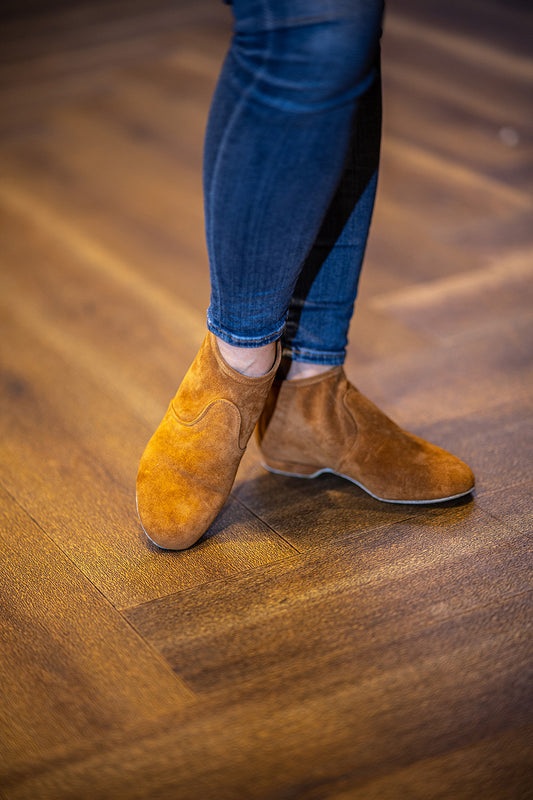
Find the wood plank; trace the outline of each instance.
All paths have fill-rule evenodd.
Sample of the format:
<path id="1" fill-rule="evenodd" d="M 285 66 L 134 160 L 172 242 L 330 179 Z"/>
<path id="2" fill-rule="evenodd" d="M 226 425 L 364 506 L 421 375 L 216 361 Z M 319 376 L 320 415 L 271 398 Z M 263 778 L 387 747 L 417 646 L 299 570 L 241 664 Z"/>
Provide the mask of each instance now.
<path id="1" fill-rule="evenodd" d="M 29 14 L 22 8 L 18 20 L 14 14 L 10 20 L 3 14 L 3 27 L 5 42 L 0 58 L 0 67 L 3 75 L 28 82 L 29 72 L 46 77 L 50 72 L 64 81 L 69 67 L 77 71 L 93 66 L 98 56 L 102 65 L 116 68 L 128 63 L 127 55 L 133 53 L 140 60 L 148 54 L 155 58 L 161 56 L 166 43 L 175 45 L 181 40 L 186 40 L 185 31 L 199 26 L 204 30 L 220 22 L 229 23 L 228 11 L 207 0 L 199 0 L 193 5 L 182 2 L 164 2 L 160 0 L 150 4 L 144 1 L 102 3 L 93 1 L 89 4 L 79 2 L 52 6 L 47 4 Z M 98 74 L 99 68 L 92 72 Z"/>
<path id="2" fill-rule="evenodd" d="M 366 276 L 371 273 L 370 281 L 376 298 L 380 298 L 384 288 L 383 284 L 377 289 L 377 282 L 381 274 L 373 275 L 373 265 L 367 265 L 349 331 L 349 350 L 351 362 L 360 365 L 370 365 L 386 358 L 390 358 L 431 348 L 434 344 L 434 331 L 430 329 L 427 333 L 420 328 L 416 330 L 411 324 L 405 324 L 398 315 L 394 315 L 382 310 L 374 304 L 372 293 L 367 291 Z M 385 294 L 395 298 L 397 292 L 388 290 Z M 401 287 L 396 291 L 402 293 Z"/>
<path id="3" fill-rule="evenodd" d="M 41 8 L 39 12 L 25 13 L 23 8 L 19 19 L 3 20 L 3 47 L 0 56 L 0 103 L 5 112 L 0 120 L 0 138 L 18 138 L 25 130 L 38 128 L 49 115 L 52 109 L 96 92 L 105 93 L 120 71 L 175 55 L 193 45 L 199 51 L 216 51 L 212 40 L 218 39 L 218 49 L 223 49 L 229 33 L 230 17 L 228 9 L 221 3 L 214 3 L 210 0 L 199 0 L 195 3 L 165 3 L 160 0 L 148 6 L 146 2 L 119 3 L 115 0 L 107 5 L 75 2 L 58 8 Z"/>
<path id="4" fill-rule="evenodd" d="M 68 186 L 83 186 L 88 198 L 108 197 L 99 215 L 118 207 L 134 222 L 164 239 L 167 232 L 182 241 L 188 252 L 201 253 L 203 245 L 203 214 L 201 200 L 201 177 L 160 148 L 148 148 L 126 131 L 116 131 L 104 120 L 91 119 L 89 114 L 75 110 L 61 119 L 49 138 L 43 137 L 33 149 L 29 143 L 12 146 L 5 156 L 5 175 L 6 192 L 14 192 L 17 183 L 21 190 L 30 183 L 34 186 L 40 172 L 44 172 L 47 188 L 58 183 L 58 176 L 69 178 L 68 182 L 64 179 L 55 194 L 68 209 Z M 75 201 L 83 207 L 83 195 Z M 53 195 L 45 198 L 51 203 L 55 199 Z M 76 210 L 71 208 L 69 216 Z"/>
<path id="5" fill-rule="evenodd" d="M 10 234 L 6 239 L 2 260 L 0 284 L 4 298 L 17 298 L 20 313 L 32 330 L 71 363 L 100 379 L 150 427 L 154 429 L 205 335 L 205 325 L 198 314 L 175 296 L 168 293 L 114 253 L 41 207 L 4 197 L 0 188 L 1 219 Z"/>
<path id="6" fill-rule="evenodd" d="M 423 204 L 422 197 L 414 203 L 403 205 L 401 201 L 401 181 L 407 178 L 388 155 L 384 144 L 381 175 L 376 207 L 363 269 L 358 304 L 373 296 L 434 279 L 438 276 L 448 276 L 484 267 L 487 261 L 485 254 L 471 247 L 463 251 L 463 245 L 457 242 L 459 235 L 455 229 L 453 239 L 437 234 L 437 227 L 440 223 L 438 214 L 430 208 L 423 215 L 420 209 Z M 461 242 L 468 236 L 472 237 L 472 231 L 476 232 L 492 218 L 488 215 L 461 232 Z M 427 175 L 425 179 L 427 193 L 441 191 L 441 186 L 435 178 Z M 507 214 L 503 216 L 507 222 L 515 215 Z M 503 228 L 503 222 L 497 219 L 493 222 Z M 394 200 L 391 196 L 393 192 L 397 194 Z M 450 197 L 449 208 L 453 202 Z"/>
<path id="7" fill-rule="evenodd" d="M 397 11 L 404 16 L 431 26 L 437 32 L 445 31 L 449 34 L 457 35 L 484 42 L 488 46 L 495 46 L 509 52 L 528 56 L 530 52 L 530 30 L 532 22 L 532 10 L 530 4 L 521 0 L 510 0 L 506 2 L 499 0 L 470 0 L 466 3 L 462 0 L 449 0 L 445 3 L 427 3 L 422 0 L 390 0 L 390 11 Z"/>
<path id="8" fill-rule="evenodd" d="M 425 512 L 424 507 L 380 503 L 349 482 L 332 475 L 324 475 L 312 480 L 293 478 L 271 474 L 260 467 L 260 456 L 254 443 L 244 458 L 237 476 L 235 496 L 300 551 L 327 546 L 346 535 L 356 535 L 394 523 L 403 524 L 411 517 L 416 522 Z M 493 514 L 503 521 L 518 526 L 521 531 L 528 533 L 530 496 L 528 488 L 533 468 L 533 411 L 530 403 L 510 404 L 473 413 L 460 418 L 453 416 L 428 423 L 420 421 L 413 428 L 419 435 L 446 448 L 465 460 L 472 468 L 476 477 L 476 489 L 473 503 L 469 498 L 459 501 L 458 508 L 469 509 L 479 504 Z M 452 504 L 446 508 L 453 517 Z M 503 502 L 508 494 L 510 503 Z M 513 511 L 513 501 L 518 504 Z M 494 496 L 495 491 L 503 494 Z"/>
<path id="9" fill-rule="evenodd" d="M 401 787 L 405 796 L 425 800 L 429 785 L 434 798 L 472 800 L 484 788 L 491 800 L 528 800 L 531 777 L 530 751 L 531 727 L 517 725 L 512 732 L 500 731 L 492 735 L 480 735 L 480 744 L 465 744 L 468 734 L 461 736 L 459 727 L 453 742 L 436 741 L 441 730 L 440 703 L 433 718 L 426 712 L 427 736 L 434 754 L 424 759 L 422 747 L 413 744 L 407 719 L 412 709 L 404 709 L 405 728 L 393 744 L 390 740 L 390 729 L 385 728 L 386 744 L 381 748 L 374 732 L 379 725 L 366 706 L 359 712 L 354 702 L 341 717 L 335 719 L 330 705 L 295 712 L 292 707 L 274 708 L 248 704 L 219 712 L 216 719 L 202 717 L 193 725 L 177 729 L 177 722 L 161 729 L 158 735 L 142 741 L 122 742 L 102 753 L 52 768 L 40 777 L 29 776 L 9 794 L 8 800 L 28 800 L 40 791 L 43 798 L 66 797 L 80 799 L 113 797 L 118 800 L 178 797 L 264 800 L 272 798 L 293 797 L 304 800 L 371 800 L 375 797 L 396 800 L 395 787 Z M 392 755 L 387 773 L 374 765 L 385 750 Z M 293 746 L 295 728 L 301 731 L 302 747 Z M 252 722 L 249 729 L 242 728 L 243 712 Z M 383 727 L 394 718 L 390 710 L 382 720 Z M 435 788 L 425 782 L 428 777 L 435 781 Z M 433 700 L 427 697 L 427 708 Z"/>
<path id="10" fill-rule="evenodd" d="M 456 337 L 466 332 L 484 330 L 490 335 L 494 326 L 494 319 L 498 319 L 498 325 L 512 320 L 533 319 L 533 275 L 532 252 L 524 251 L 494 261 L 483 269 L 440 278 L 404 289 L 374 297 L 371 302 L 372 307 L 397 319 L 413 330 L 440 337 Z"/>
<path id="11" fill-rule="evenodd" d="M 531 246 L 529 221 L 531 217 L 530 201 L 520 192 L 518 196 L 498 195 L 499 190 L 470 183 L 470 172 L 455 174 L 452 168 L 446 176 L 445 159 L 432 160 L 423 151 L 414 149 L 404 152 L 401 143 L 384 139 L 380 185 L 361 284 L 360 301 L 367 296 L 444 276 L 484 269 L 497 260 L 528 252 Z"/>
<path id="12" fill-rule="evenodd" d="M 502 46 L 495 42 L 489 43 L 485 40 L 477 41 L 473 30 L 474 36 L 465 36 L 456 23 L 453 31 L 444 30 L 438 25 L 419 20 L 396 9 L 388 18 L 388 27 L 394 38 L 405 43 L 411 40 L 416 40 L 422 43 L 428 51 L 442 51 L 470 68 L 470 71 L 484 72 L 490 75 L 501 76 L 505 78 L 512 77 L 517 83 L 521 80 L 529 81 L 533 74 L 533 67 L 528 52 L 522 53 L 514 51 L 519 34 L 515 34 L 514 39 L 510 46 Z M 440 60 L 437 56 L 433 62 L 438 65 Z M 527 45 L 527 36 L 523 35 L 523 42 Z M 420 53 L 411 55 L 417 57 Z"/>
<path id="13" fill-rule="evenodd" d="M 88 747 L 101 746 L 102 740 L 119 734 L 145 735 L 156 728 L 159 720 L 195 701 L 192 692 L 168 666 L 132 629 L 101 594 L 2 488 L 0 488 L 0 538 L 3 556 L 0 565 L 3 610 L 0 621 L 2 645 L 1 673 L 0 731 L 1 747 L 0 780 L 3 790 L 21 774 L 31 774 L 36 764 L 49 759 L 67 759 Z"/>
<path id="14" fill-rule="evenodd" d="M 369 397 L 400 424 L 422 435 L 427 426 L 445 419 L 464 417 L 474 420 L 475 414 L 486 424 L 488 433 L 492 425 L 488 418 L 491 409 L 495 410 L 504 405 L 515 406 L 517 415 L 524 413 L 523 421 L 529 417 L 531 410 L 530 401 L 533 383 L 533 366 L 530 343 L 533 339 L 530 318 L 500 322 L 496 318 L 489 332 L 483 328 L 448 338 L 431 349 L 399 354 L 368 365 L 355 363 L 349 352 L 347 360 L 347 373 L 362 392 Z M 445 440 L 436 443 L 450 450 Z"/>
<path id="15" fill-rule="evenodd" d="M 85 98 L 78 106 L 81 115 L 89 116 L 95 119 L 113 134 L 142 143 L 144 148 L 161 151 L 169 157 L 171 163 L 177 163 L 186 171 L 197 176 L 201 175 L 203 155 L 203 136 L 212 93 L 214 89 L 213 73 L 217 62 L 213 60 L 209 63 L 211 74 L 196 70 L 194 63 L 177 64 L 169 70 L 168 61 L 127 71 L 109 82 L 106 91 Z M 54 126 L 62 127 L 65 111 L 55 113 Z M 172 176 L 161 176 L 170 185 Z M 181 191 L 181 184 L 176 184 L 174 191 Z M 69 135 L 67 118 L 65 126 Z"/>
<path id="16" fill-rule="evenodd" d="M 524 107 L 527 103 L 527 87 L 525 86 L 522 98 L 517 98 L 515 113 L 507 108 L 501 108 L 488 97 L 484 101 L 477 95 L 464 90 L 458 95 L 457 83 L 436 82 L 434 75 L 407 68 L 397 69 L 395 64 L 386 78 L 384 88 L 388 124 L 387 133 L 437 155 L 494 180 L 531 192 L 533 177 L 531 166 L 533 146 L 528 120 L 524 118 Z M 423 124 L 413 125 L 413 119 L 423 120 Z"/>
<path id="17" fill-rule="evenodd" d="M 531 726 L 484 738 L 480 743 L 411 765 L 375 780 L 371 779 L 359 789 L 349 789 L 349 780 L 341 779 L 336 783 L 334 791 L 328 787 L 328 797 L 332 800 L 397 800 L 398 796 L 424 800 L 430 792 L 431 800 L 447 800 L 451 797 L 472 799 L 481 796 L 495 800 L 526 800 L 533 777 L 531 763 L 531 740 L 533 732 Z"/>
<path id="18" fill-rule="evenodd" d="M 126 611 L 126 616 L 200 696 L 225 695 L 238 686 L 241 699 L 286 691 L 289 696 L 312 699 L 319 679 L 321 694 L 344 690 L 348 686 L 367 683 L 390 671 L 406 669 L 411 657 L 413 669 L 428 656 L 434 643 L 437 649 L 474 609 L 480 609 L 511 596 L 522 597 L 533 588 L 526 567 L 531 540 L 499 523 L 483 511 L 469 507 L 435 511 L 364 534 L 346 535 L 328 549 L 319 544 L 309 554 L 235 578 L 231 583 L 215 583 Z M 524 616 L 514 635 L 523 636 Z"/>
<path id="19" fill-rule="evenodd" d="M 83 797 L 87 780 L 102 795 L 141 797 L 180 791 L 184 796 L 335 798 L 332 787 L 362 798 L 367 787 L 398 783 L 414 793 L 428 774 L 437 777 L 443 796 L 472 798 L 470 780 L 461 788 L 460 781 L 472 759 L 481 785 L 490 787 L 494 797 L 508 798 L 506 778 L 513 773 L 512 787 L 522 792 L 528 783 L 527 747 L 531 706 L 531 603 L 523 592 L 525 543 L 503 527 L 478 511 L 475 534 L 459 520 L 446 527 L 446 514 L 432 515 L 434 524 L 412 540 L 413 530 L 388 529 L 393 540 L 376 547 L 376 536 L 361 550 L 362 539 L 353 538 L 328 555 L 316 553 L 278 569 L 266 568 L 226 585 L 187 592 L 177 599 L 156 603 L 128 612 L 137 626 L 142 618 L 157 640 L 161 620 L 174 658 L 196 674 L 197 685 L 214 699 L 178 726 L 169 724 L 156 736 L 143 742 L 117 744 L 115 749 L 50 769 L 37 785 L 51 793 L 59 786 Z M 36 784 L 29 778 L 15 797 L 28 797 Z M 498 751 L 498 762 L 481 763 L 481 754 Z M 179 764 L 167 754 L 180 752 Z M 188 650 L 180 657 L 180 645 Z"/>
<path id="20" fill-rule="evenodd" d="M 528 535 L 533 535 L 533 483 L 529 482 L 516 486 L 510 486 L 496 491 L 483 494 L 478 501 L 478 505 L 497 519 L 504 522 L 508 526 L 512 527 Z"/>
<path id="21" fill-rule="evenodd" d="M 93 170 L 88 173 L 82 157 L 78 167 L 63 158 L 64 147 L 50 148 L 45 139 L 7 149 L 0 161 L 4 176 L 1 189 L 2 205 L 11 212 L 27 218 L 37 227 L 43 228 L 77 255 L 90 259 L 93 268 L 108 271 L 164 306 L 165 293 L 177 307 L 176 324 L 181 323 L 186 338 L 186 328 L 196 331 L 205 329 L 205 310 L 209 301 L 209 276 L 205 249 L 200 180 L 198 176 L 186 180 L 182 166 L 159 154 L 159 173 L 154 163 L 147 171 L 147 185 L 152 186 L 152 210 L 148 213 L 148 195 L 143 194 L 143 171 L 140 166 L 132 179 L 130 161 L 117 156 L 113 168 L 108 163 L 103 177 L 104 164 L 96 164 L 92 156 Z M 126 135 L 115 135 L 115 148 L 124 155 Z M 83 148 L 91 149 L 90 140 L 84 139 Z M 168 180 L 174 171 L 176 184 Z M 123 191 L 129 184 L 131 196 Z M 121 179 L 129 176 L 123 185 Z"/>
<path id="22" fill-rule="evenodd" d="M 533 202 L 529 192 L 481 174 L 471 167 L 456 164 L 443 157 L 434 154 L 396 136 L 392 135 L 383 143 L 383 167 L 388 170 L 388 201 L 396 203 L 417 216 L 420 226 L 420 207 L 424 208 L 425 225 L 431 225 L 436 238 L 453 241 L 453 235 L 484 218 L 504 218 L 533 207 Z"/>
<path id="23" fill-rule="evenodd" d="M 215 0 L 115 0 L 42 4 L 29 0 L 9 10 L 8 40 L 0 55 L 0 153 L 3 253 L 0 268 L 0 381 L 2 466 L 5 561 L 0 567 L 10 605 L 0 624 L 8 634 L 0 715 L 7 741 L 0 770 L 0 796 L 14 798 L 279 800 L 465 799 L 524 800 L 532 792 L 531 590 L 531 320 L 529 288 L 531 237 L 530 9 L 519 0 L 456 0 L 431 5 L 420 0 L 391 0 L 384 39 L 385 134 L 379 195 L 346 368 L 355 383 L 399 422 L 465 458 L 477 472 L 477 496 L 437 510 L 387 506 L 333 476 L 305 482 L 264 473 L 253 444 L 241 467 L 235 493 L 205 540 L 186 554 L 161 553 L 147 544 L 134 515 L 133 486 L 139 454 L 202 338 L 209 287 L 203 229 L 200 172 L 202 130 L 211 92 L 228 37 L 231 11 Z"/>

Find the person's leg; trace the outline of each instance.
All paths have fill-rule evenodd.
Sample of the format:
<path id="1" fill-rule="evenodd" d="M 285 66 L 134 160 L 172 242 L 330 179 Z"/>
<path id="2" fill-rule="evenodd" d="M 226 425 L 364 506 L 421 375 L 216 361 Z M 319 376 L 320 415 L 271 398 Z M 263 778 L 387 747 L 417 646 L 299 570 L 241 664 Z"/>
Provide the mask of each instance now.
<path id="1" fill-rule="evenodd" d="M 206 135 L 204 181 L 206 227 L 212 290 L 207 326 L 221 340 L 233 346 L 259 346 L 278 339 L 283 331 L 290 299 L 343 173 L 350 139 L 357 140 L 351 128 L 359 101 L 375 81 L 382 10 L 381 0 L 234 0 L 235 34 L 216 89 Z M 353 272 L 352 264 L 343 265 L 344 273 Z"/>
<path id="2" fill-rule="evenodd" d="M 381 0 L 235 0 L 235 36 L 219 80 L 210 116 L 205 149 L 205 196 L 206 232 L 212 280 L 212 296 L 208 316 L 208 335 L 161 424 L 148 444 L 140 464 L 137 483 L 137 504 L 141 523 L 149 538 L 161 547 L 180 549 L 190 546 L 206 531 L 228 496 L 244 448 L 264 404 L 280 357 L 264 376 L 274 358 L 274 344 L 281 335 L 293 290 L 340 178 L 350 138 L 352 119 L 358 101 L 375 78 L 375 57 L 381 19 Z"/>

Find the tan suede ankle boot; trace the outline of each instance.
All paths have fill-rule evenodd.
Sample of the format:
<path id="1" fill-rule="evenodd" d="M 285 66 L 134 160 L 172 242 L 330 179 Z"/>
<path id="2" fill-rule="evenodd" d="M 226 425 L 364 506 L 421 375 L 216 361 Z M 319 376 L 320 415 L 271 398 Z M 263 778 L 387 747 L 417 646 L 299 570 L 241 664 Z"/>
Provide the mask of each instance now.
<path id="1" fill-rule="evenodd" d="M 264 466 L 270 471 L 288 475 L 311 478 L 325 472 L 332 472 L 353 482 L 378 500 L 397 503 L 432 503 L 454 499 L 471 492 L 474 487 L 474 477 L 469 467 L 456 457 L 416 436 L 402 430 L 348 382 L 341 366 L 314 377 L 290 381 L 276 379 L 256 429 Z"/>
<path id="2" fill-rule="evenodd" d="M 185 549 L 195 543 L 207 530 L 223 506 L 231 490 L 236 472 L 250 436 L 263 407 L 279 363 L 280 348 L 278 343 L 276 363 L 264 377 L 248 377 L 232 369 L 221 356 L 214 335 L 208 333 L 199 352 L 184 379 L 165 416 L 149 442 L 141 459 L 137 480 L 137 509 L 143 529 L 150 540 L 164 549 Z"/>

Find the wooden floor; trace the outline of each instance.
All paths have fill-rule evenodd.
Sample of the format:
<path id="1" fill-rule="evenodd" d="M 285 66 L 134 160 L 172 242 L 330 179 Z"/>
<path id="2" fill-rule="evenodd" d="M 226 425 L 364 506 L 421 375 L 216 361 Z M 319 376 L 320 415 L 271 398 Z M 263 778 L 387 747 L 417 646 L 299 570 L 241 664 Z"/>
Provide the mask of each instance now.
<path id="1" fill-rule="evenodd" d="M 401 423 L 465 458 L 477 473 L 476 498 L 442 508 L 383 505 L 332 475 L 308 482 L 265 474 L 251 445 L 231 499 L 203 541 L 186 553 L 161 552 L 148 544 L 135 517 L 134 484 L 139 455 L 202 340 L 209 289 L 203 233 L 201 178 L 202 135 L 210 98 L 229 35 L 229 9 L 216 0 L 108 0 L 47 2 L 7 2 L 3 14 L 0 54 L 0 266 L 1 515 L 0 796 L 5 800 L 79 799 L 214 800 L 434 800 L 533 798 L 533 707 L 531 553 L 533 530 L 533 202 L 531 6 L 518 0 L 390 0 L 384 39 L 385 136 L 377 209 L 346 367 L 355 383 Z"/>

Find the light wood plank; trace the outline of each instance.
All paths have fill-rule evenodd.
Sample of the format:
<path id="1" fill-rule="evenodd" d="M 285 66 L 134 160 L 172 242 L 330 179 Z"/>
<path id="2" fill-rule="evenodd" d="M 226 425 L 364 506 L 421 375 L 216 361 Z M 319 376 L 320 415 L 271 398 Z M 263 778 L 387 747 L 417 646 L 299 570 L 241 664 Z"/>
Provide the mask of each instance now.
<path id="1" fill-rule="evenodd" d="M 533 320 L 533 252 L 523 251 L 493 262 L 483 269 L 447 277 L 375 297 L 371 305 L 378 310 L 392 315 L 412 329 L 434 336 L 458 338 L 463 333 L 481 330 L 491 334 L 496 317 L 498 325 L 514 320 Z"/>
<path id="2" fill-rule="evenodd" d="M 0 488 L 0 538 L 3 557 L 0 564 L 2 591 L 0 688 L 0 736 L 1 744 L 0 783 L 4 789 L 18 775 L 28 773 L 42 761 L 72 757 L 78 751 L 97 746 L 109 736 L 130 734 L 136 736 L 155 730 L 160 719 L 194 701 L 192 692 L 167 665 L 131 628 L 100 593 L 4 490 Z"/>

